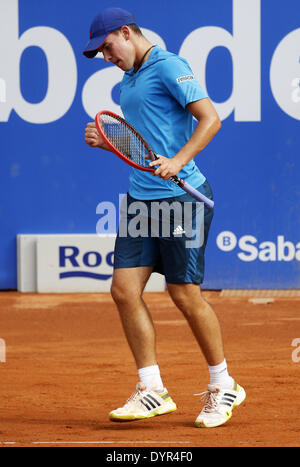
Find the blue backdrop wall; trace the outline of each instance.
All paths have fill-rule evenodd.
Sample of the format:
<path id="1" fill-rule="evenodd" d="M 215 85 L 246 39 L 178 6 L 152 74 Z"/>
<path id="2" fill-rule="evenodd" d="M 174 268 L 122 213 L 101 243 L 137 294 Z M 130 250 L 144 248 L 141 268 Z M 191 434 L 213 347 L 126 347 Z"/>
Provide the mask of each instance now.
<path id="1" fill-rule="evenodd" d="M 127 192 L 129 169 L 116 158 L 102 151 L 89 148 L 84 141 L 84 125 L 93 119 L 97 111 L 104 108 L 120 112 L 118 91 L 122 72 L 100 58 L 88 61 L 81 53 L 88 39 L 90 23 L 99 10 L 108 6 L 120 6 L 134 12 L 138 23 L 152 42 L 187 58 L 201 84 L 205 87 L 221 118 L 223 126 L 213 142 L 196 158 L 196 162 L 213 186 L 216 210 L 207 251 L 206 288 L 300 288 L 300 161 L 299 153 L 300 87 L 300 0 L 190 0 L 188 4 L 178 1 L 153 0 L 149 2 L 130 0 L 118 2 L 91 0 L 87 4 L 79 0 L 54 0 L 47 2 L 36 0 L 0 0 L 0 289 L 15 288 L 17 283 L 16 250 L 16 234 L 21 233 L 94 233 L 99 216 L 96 211 L 99 203 L 110 200 L 118 208 L 119 193 Z M 118 172 L 114 178 L 107 176 L 114 168 Z"/>

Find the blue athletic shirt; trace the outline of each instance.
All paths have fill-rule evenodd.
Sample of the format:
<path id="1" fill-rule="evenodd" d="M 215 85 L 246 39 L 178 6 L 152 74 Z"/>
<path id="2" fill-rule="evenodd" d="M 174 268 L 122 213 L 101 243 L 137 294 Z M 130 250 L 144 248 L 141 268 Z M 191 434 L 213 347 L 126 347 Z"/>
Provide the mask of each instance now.
<path id="1" fill-rule="evenodd" d="M 207 95 L 195 78 L 190 66 L 184 58 L 155 46 L 148 59 L 135 74 L 133 68 L 124 74 L 120 89 L 120 102 L 124 118 L 136 128 L 150 145 L 155 153 L 171 158 L 183 147 L 190 138 L 193 132 L 193 115 L 185 108 L 189 103 L 204 99 Z M 181 188 L 172 182 L 164 180 L 147 172 L 131 168 L 129 193 L 133 198 L 143 200 L 166 198 L 184 194 Z M 196 188 L 203 184 L 206 179 L 192 159 L 177 175 Z"/>

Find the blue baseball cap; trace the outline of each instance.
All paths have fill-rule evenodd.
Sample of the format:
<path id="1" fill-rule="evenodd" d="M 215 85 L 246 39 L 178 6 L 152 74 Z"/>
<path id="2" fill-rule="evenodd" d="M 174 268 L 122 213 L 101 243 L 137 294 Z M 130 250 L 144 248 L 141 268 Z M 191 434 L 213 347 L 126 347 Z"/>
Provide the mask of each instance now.
<path id="1" fill-rule="evenodd" d="M 92 58 L 96 56 L 99 48 L 105 40 L 108 34 L 114 31 L 119 29 L 125 25 L 135 24 L 136 20 L 133 14 L 123 9 L 119 8 L 106 8 L 99 13 L 94 19 L 91 25 L 90 30 L 90 40 L 86 46 L 83 54 L 88 58 Z"/>

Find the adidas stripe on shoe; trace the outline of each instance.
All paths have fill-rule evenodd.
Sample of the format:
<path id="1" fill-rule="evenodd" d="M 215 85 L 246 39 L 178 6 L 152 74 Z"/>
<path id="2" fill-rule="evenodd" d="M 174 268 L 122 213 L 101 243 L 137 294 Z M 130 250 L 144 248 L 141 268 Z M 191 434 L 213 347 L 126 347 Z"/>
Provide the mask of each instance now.
<path id="1" fill-rule="evenodd" d="M 205 402 L 204 406 L 195 422 L 195 427 L 205 427 L 207 428 L 220 426 L 225 423 L 231 418 L 233 409 L 241 404 L 245 400 L 246 396 L 245 390 L 235 382 L 234 383 L 232 389 L 223 389 L 215 385 L 208 385 L 207 391 L 200 394 L 194 394 L 202 396 L 200 400 Z"/>
<path id="2" fill-rule="evenodd" d="M 109 415 L 110 420 L 115 421 L 126 421 L 143 419 L 165 414 L 175 411 L 177 408 L 166 389 L 162 392 L 158 392 L 154 390 L 148 390 L 143 384 L 139 382 L 136 387 L 136 390 L 127 401 L 124 406 L 110 412 Z"/>

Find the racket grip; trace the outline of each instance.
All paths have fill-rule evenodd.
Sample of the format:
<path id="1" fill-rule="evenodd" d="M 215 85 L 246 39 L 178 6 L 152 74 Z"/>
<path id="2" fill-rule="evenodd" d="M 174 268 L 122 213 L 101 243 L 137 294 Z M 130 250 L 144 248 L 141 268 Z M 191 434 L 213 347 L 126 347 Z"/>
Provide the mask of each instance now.
<path id="1" fill-rule="evenodd" d="M 195 199 L 200 202 L 203 202 L 208 208 L 212 209 L 214 206 L 214 201 L 208 198 L 189 184 L 182 179 L 176 175 L 172 177 L 169 179 L 179 186 L 186 192 L 192 196 Z M 157 155 L 152 151 L 152 158 L 154 159 L 158 159 Z"/>
<path id="2" fill-rule="evenodd" d="M 193 187 L 188 183 L 178 177 L 175 177 L 180 180 L 178 181 L 180 182 L 174 180 L 182 189 L 196 199 L 197 201 L 202 202 L 208 207 L 212 209 L 214 206 L 214 201 L 208 198 L 200 192 Z"/>

